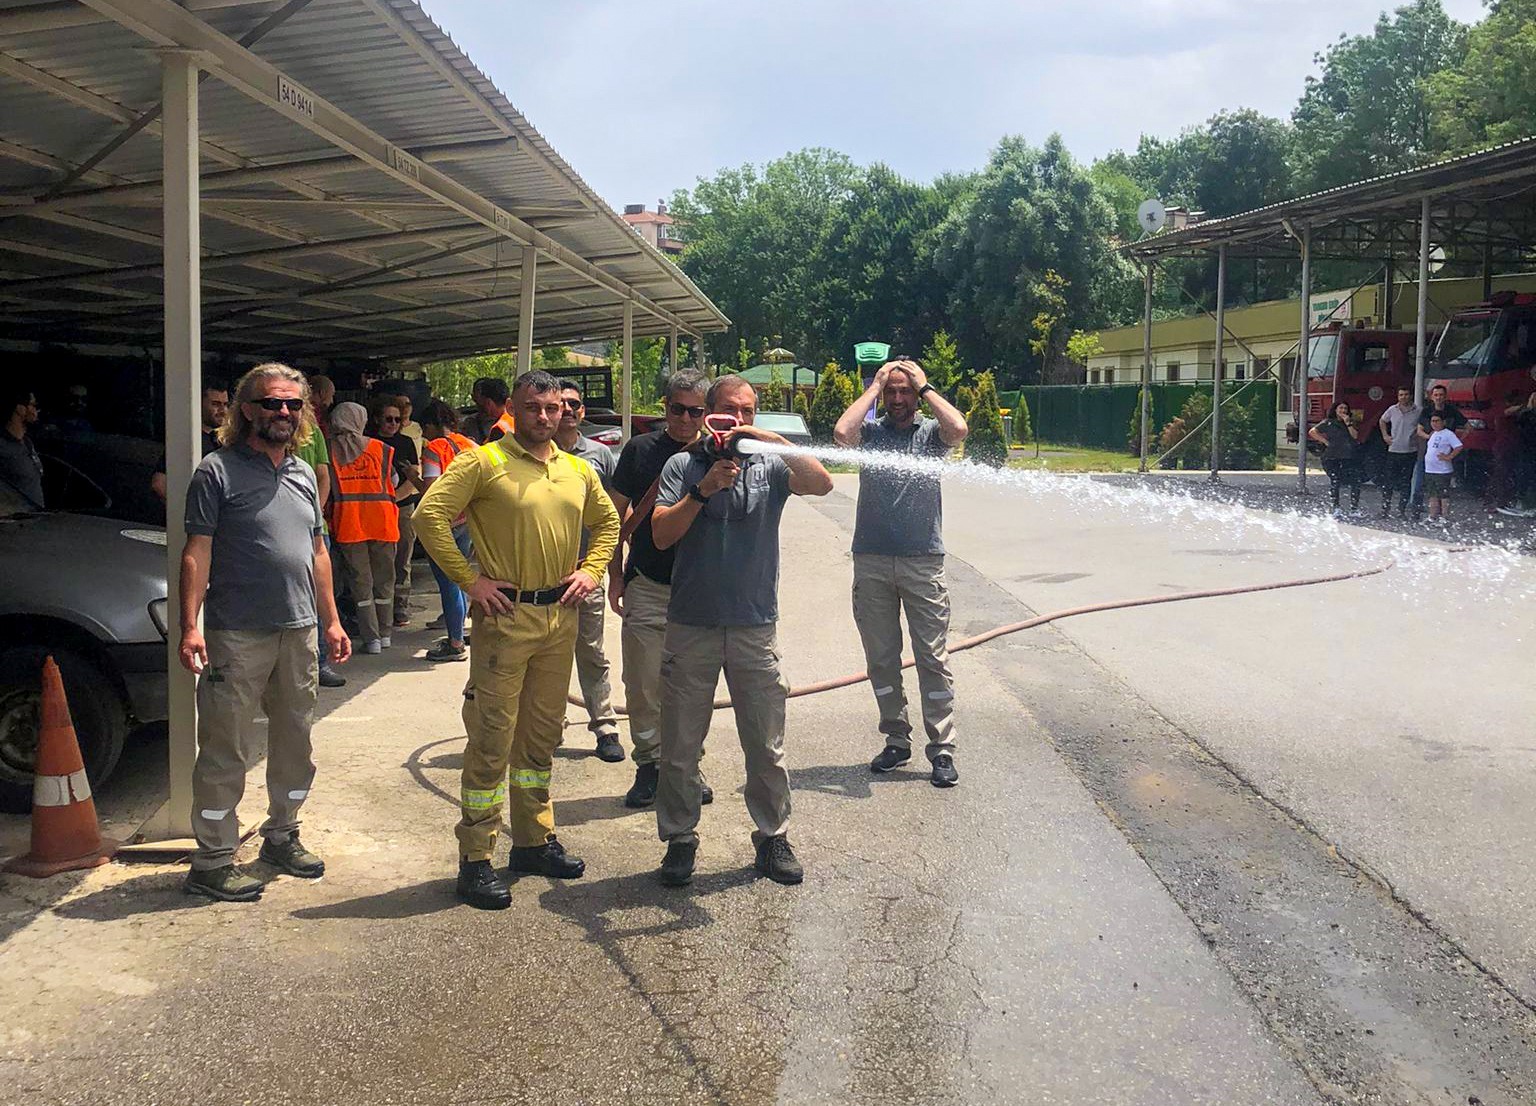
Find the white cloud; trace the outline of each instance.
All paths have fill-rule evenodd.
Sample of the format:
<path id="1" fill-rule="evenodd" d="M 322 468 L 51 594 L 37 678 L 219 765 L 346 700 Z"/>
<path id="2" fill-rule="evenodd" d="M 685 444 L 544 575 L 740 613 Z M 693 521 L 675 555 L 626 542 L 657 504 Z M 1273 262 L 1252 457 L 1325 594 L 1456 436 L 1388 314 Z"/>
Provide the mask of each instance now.
<path id="1" fill-rule="evenodd" d="M 724 166 L 766 160 L 803 146 L 829 146 L 864 162 L 880 160 L 917 179 L 980 166 L 1000 135 L 1018 132 L 1036 143 L 1055 130 L 1084 161 L 1135 142 L 1141 133 L 1171 135 L 1225 108 L 1252 107 L 1272 115 L 1288 115 L 1317 54 L 1340 35 L 1367 32 L 1384 6 L 1379 0 L 1080 0 L 1071 6 L 1045 0 L 733 0 L 677 0 L 664 6 L 605 0 L 547 0 L 543 3 L 424 0 L 426 8 L 597 191 L 613 204 L 654 201 Z M 1444 0 L 1452 16 L 1470 21 L 1482 16 L 1481 0 Z"/>

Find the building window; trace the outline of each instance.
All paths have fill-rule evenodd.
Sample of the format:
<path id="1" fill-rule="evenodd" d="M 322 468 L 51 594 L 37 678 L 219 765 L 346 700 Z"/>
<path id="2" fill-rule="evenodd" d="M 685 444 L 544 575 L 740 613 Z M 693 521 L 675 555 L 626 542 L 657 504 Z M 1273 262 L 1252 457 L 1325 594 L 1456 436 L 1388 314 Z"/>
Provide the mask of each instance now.
<path id="1" fill-rule="evenodd" d="M 1181 378 L 1181 364 L 1178 362 L 1169 362 L 1166 367 L 1166 374 L 1165 379 L 1170 382 L 1178 382 Z"/>
<path id="2" fill-rule="evenodd" d="M 1233 368 L 1233 375 L 1236 380 L 1241 381 L 1246 380 L 1246 363 L 1237 363 Z"/>
<path id="3" fill-rule="evenodd" d="M 1089 382 L 1095 384 L 1099 383 L 1101 374 L 1099 370 L 1095 369 L 1089 371 Z"/>

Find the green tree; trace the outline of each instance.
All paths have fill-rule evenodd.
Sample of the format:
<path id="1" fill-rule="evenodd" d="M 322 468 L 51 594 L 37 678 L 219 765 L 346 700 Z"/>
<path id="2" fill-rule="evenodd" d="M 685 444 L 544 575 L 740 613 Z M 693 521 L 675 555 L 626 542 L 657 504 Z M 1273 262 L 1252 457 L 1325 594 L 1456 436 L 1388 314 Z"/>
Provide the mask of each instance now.
<path id="1" fill-rule="evenodd" d="M 1073 325 L 1094 325 L 1090 292 L 1102 270 L 1124 273 L 1125 263 L 1109 249 L 1116 218 L 1088 175 L 1067 151 L 1059 135 L 1052 135 L 1040 149 L 1015 136 L 1004 137 L 971 189 L 963 194 L 936 232 L 935 264 L 949 286 L 949 313 L 963 358 L 974 365 L 1000 365 L 1009 382 L 1038 379 L 1040 363 L 1028 344 L 1032 320 L 1043 307 L 1038 290 L 1045 272 L 1052 269 L 1065 280 L 1065 316 Z"/>
<path id="2" fill-rule="evenodd" d="M 1337 186 L 1368 177 L 1411 168 L 1432 159 L 1431 87 L 1438 72 L 1459 67 L 1467 51 L 1467 28 L 1447 15 L 1439 0 L 1413 0 L 1389 15 L 1383 12 L 1370 35 L 1344 36 L 1315 59 L 1322 72 L 1309 79 L 1293 116 L 1298 173 L 1308 192 Z M 1480 82 L 1488 75 L 1479 71 L 1474 78 Z"/>
<path id="3" fill-rule="evenodd" d="M 535 361 L 538 366 L 547 370 L 553 370 L 569 367 L 570 363 L 569 347 L 555 345 L 557 346 L 547 346 L 538 351 Z"/>
<path id="4" fill-rule="evenodd" d="M 995 379 L 992 371 L 982 372 L 978 379 L 974 403 L 967 414 L 968 432 L 964 446 L 966 459 L 1000 468 L 1006 461 L 1009 447 L 1004 435 Z"/>
<path id="5" fill-rule="evenodd" d="M 955 404 L 960 411 L 968 413 L 975 403 L 975 389 L 968 384 L 960 384 L 956 391 Z"/>
<path id="6" fill-rule="evenodd" d="M 794 394 L 792 405 L 792 409 L 794 413 L 799 415 L 809 426 L 810 416 L 810 406 L 804 391 L 798 390 Z"/>
<path id="7" fill-rule="evenodd" d="M 1017 402 L 1011 413 L 1012 423 L 1013 440 L 1020 444 L 1025 444 L 1033 440 L 1034 436 L 1030 409 L 1023 389 L 1019 390 Z"/>
<path id="8" fill-rule="evenodd" d="M 761 389 L 760 403 L 762 410 L 779 411 L 785 410 L 787 401 L 787 385 L 778 364 L 771 366 L 769 382 Z"/>
<path id="9" fill-rule="evenodd" d="M 1536 0 L 1492 0 L 1487 18 L 1470 29 L 1463 59 L 1429 78 L 1429 97 L 1432 114 L 1431 129 L 1436 153 L 1460 154 L 1536 133 Z"/>
<path id="10" fill-rule="evenodd" d="M 1127 435 L 1127 448 L 1131 454 L 1139 456 L 1141 449 L 1141 413 L 1146 389 L 1141 387 L 1138 391 L 1137 400 L 1129 423 Z"/>
<path id="11" fill-rule="evenodd" d="M 510 383 L 516 376 L 516 359 L 513 353 L 497 353 L 449 360 L 425 365 L 423 370 L 434 395 L 455 406 L 462 406 L 470 402 L 473 381 L 481 377 L 499 377 Z"/>
<path id="12" fill-rule="evenodd" d="M 856 397 L 856 385 L 841 369 L 836 361 L 830 361 L 823 370 L 809 406 L 808 421 L 814 440 L 827 444 L 833 440 L 833 430 L 838 419 Z"/>
<path id="13" fill-rule="evenodd" d="M 940 329 L 934 333 L 921 355 L 921 363 L 929 381 L 937 390 L 947 395 L 950 388 L 954 386 L 962 370 L 960 364 L 957 345 L 946 329 Z"/>
<path id="14" fill-rule="evenodd" d="M 807 292 L 815 280 L 811 245 L 822 239 L 834 215 L 863 174 L 845 155 L 824 149 L 804 149 L 765 164 L 723 170 L 672 197 L 671 211 L 687 238 L 681 266 L 733 320 L 733 331 L 710 340 L 717 358 L 727 359 L 738 350 L 738 340 L 747 336 L 782 335 L 788 345 L 806 357 L 823 340 L 810 319 Z"/>

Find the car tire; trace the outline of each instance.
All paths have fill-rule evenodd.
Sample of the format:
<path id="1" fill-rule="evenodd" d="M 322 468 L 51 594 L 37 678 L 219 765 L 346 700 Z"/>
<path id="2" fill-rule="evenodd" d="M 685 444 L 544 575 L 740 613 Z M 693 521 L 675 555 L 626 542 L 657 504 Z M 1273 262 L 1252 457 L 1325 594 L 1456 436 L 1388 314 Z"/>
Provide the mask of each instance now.
<path id="1" fill-rule="evenodd" d="M 43 659 L 51 655 L 59 665 L 85 769 L 94 790 L 109 777 L 119 761 L 128 731 L 127 709 L 115 683 L 87 657 L 69 648 L 29 645 L 0 650 L 0 811 L 23 814 L 31 810 L 33 790 L 32 763 L 35 759 Z"/>

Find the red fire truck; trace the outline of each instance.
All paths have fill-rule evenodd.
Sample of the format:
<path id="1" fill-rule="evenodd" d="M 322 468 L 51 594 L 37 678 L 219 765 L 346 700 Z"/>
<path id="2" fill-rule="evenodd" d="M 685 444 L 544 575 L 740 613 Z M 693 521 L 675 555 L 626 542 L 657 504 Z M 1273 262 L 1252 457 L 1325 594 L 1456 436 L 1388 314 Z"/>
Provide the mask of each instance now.
<path id="1" fill-rule="evenodd" d="M 1396 390 L 1401 383 L 1413 384 L 1416 335 L 1411 331 L 1346 326 L 1340 321 L 1311 333 L 1309 348 L 1305 426 L 1309 428 L 1322 421 L 1337 402 L 1348 402 L 1358 421 L 1369 429 L 1364 455 L 1367 479 L 1373 479 L 1386 448 L 1379 431 L 1379 419 L 1386 408 L 1396 402 Z M 1301 436 L 1300 426 L 1295 423 L 1287 429 L 1287 437 L 1294 442 Z M 1293 420 L 1301 414 L 1296 396 L 1292 400 Z M 1316 443 L 1309 443 L 1309 448 L 1320 451 Z"/>
<path id="2" fill-rule="evenodd" d="M 1459 434 L 1466 445 L 1466 476 L 1476 484 L 1489 474 L 1503 471 L 1499 462 L 1518 439 L 1512 418 L 1504 414 L 1507 406 L 1524 401 L 1536 387 L 1536 294 L 1500 291 L 1487 302 L 1457 310 L 1440 335 L 1427 371 L 1427 387 L 1444 384 L 1448 401 L 1458 407 L 1468 422 Z"/>

